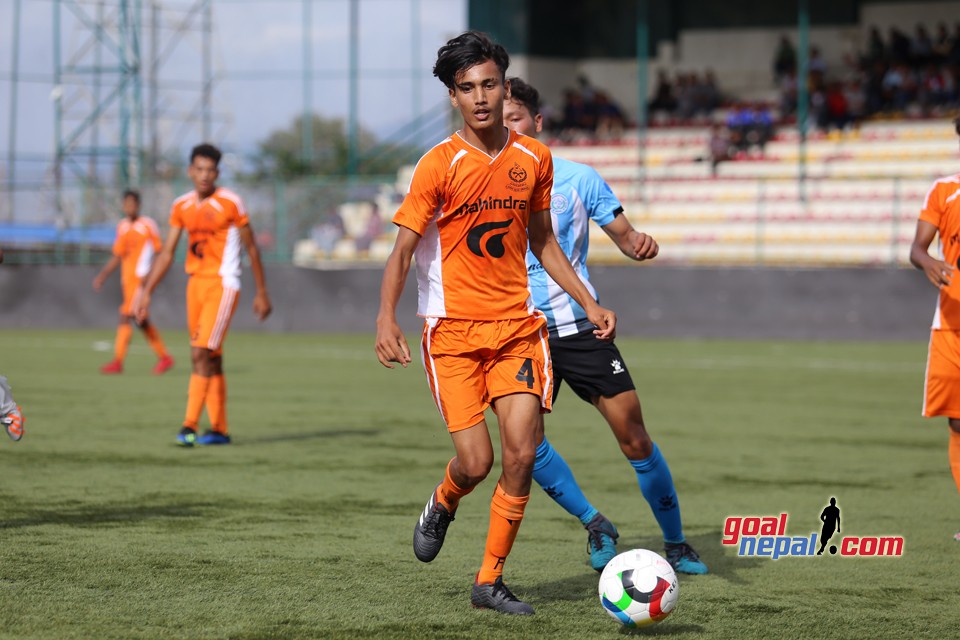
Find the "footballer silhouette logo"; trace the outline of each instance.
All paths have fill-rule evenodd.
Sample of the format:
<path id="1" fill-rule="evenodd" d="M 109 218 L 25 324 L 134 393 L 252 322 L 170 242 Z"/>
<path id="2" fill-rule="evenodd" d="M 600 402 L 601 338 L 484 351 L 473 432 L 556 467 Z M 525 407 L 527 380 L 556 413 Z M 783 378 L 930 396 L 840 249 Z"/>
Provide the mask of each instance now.
<path id="1" fill-rule="evenodd" d="M 502 258 L 505 253 L 503 238 L 507 234 L 507 229 L 513 222 L 513 218 L 503 221 L 483 223 L 470 229 L 467 236 L 467 245 L 471 252 L 480 257 L 485 257 L 484 248 L 487 255 L 493 258 Z M 484 246 L 481 248 L 482 241 Z"/>

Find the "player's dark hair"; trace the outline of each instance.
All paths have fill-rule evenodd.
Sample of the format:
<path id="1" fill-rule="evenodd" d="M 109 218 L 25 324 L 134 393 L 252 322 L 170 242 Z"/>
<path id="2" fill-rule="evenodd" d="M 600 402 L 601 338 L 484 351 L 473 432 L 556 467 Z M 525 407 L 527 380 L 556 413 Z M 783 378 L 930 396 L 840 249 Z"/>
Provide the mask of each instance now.
<path id="1" fill-rule="evenodd" d="M 123 192 L 123 199 L 130 198 L 134 198 L 139 205 L 141 202 L 141 196 L 140 192 L 134 189 L 128 189 Z"/>
<path id="2" fill-rule="evenodd" d="M 196 157 L 201 157 L 210 159 L 218 166 L 222 156 L 221 151 L 214 145 L 207 143 L 201 143 L 193 148 L 191 152 L 190 159 L 191 165 Z"/>
<path id="3" fill-rule="evenodd" d="M 462 72 L 478 64 L 491 60 L 496 64 L 501 73 L 501 80 L 505 78 L 505 74 L 509 64 L 509 56 L 504 47 L 494 42 L 484 33 L 472 30 L 464 33 L 450 40 L 438 50 L 437 60 L 433 69 L 433 75 L 440 79 L 448 89 L 453 89 L 458 75 Z"/>
<path id="4" fill-rule="evenodd" d="M 536 117 L 541 111 L 541 105 L 540 96 L 538 90 L 517 76 L 508 79 L 510 83 L 510 98 L 522 104 L 530 112 L 531 116 Z"/>

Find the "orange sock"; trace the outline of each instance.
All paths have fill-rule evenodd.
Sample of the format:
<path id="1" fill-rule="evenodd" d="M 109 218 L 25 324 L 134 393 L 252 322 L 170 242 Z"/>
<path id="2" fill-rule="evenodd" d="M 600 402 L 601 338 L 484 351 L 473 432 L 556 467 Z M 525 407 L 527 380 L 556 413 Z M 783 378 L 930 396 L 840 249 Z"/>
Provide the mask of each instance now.
<path id="1" fill-rule="evenodd" d="M 483 562 L 476 580 L 477 584 L 493 583 L 497 578 L 502 576 L 505 561 L 510 552 L 518 532 L 523 516 L 525 507 L 529 499 L 529 495 L 518 497 L 507 495 L 498 483 L 491 502 L 490 521 Z"/>
<path id="2" fill-rule="evenodd" d="M 438 490 L 438 501 L 445 506 L 452 515 L 457 510 L 460 499 L 470 493 L 475 487 L 464 489 L 458 486 L 451 477 L 450 468 L 455 458 L 450 460 L 446 468 L 445 477 Z"/>
<path id="3" fill-rule="evenodd" d="M 224 374 L 218 374 L 209 378 L 210 383 L 207 391 L 206 400 L 206 406 L 207 414 L 211 424 L 211 430 L 217 432 L 226 434 L 228 431 L 226 415 L 226 388 Z"/>
<path id="4" fill-rule="evenodd" d="M 193 373 L 190 378 L 186 412 L 184 420 L 184 426 L 188 426 L 196 429 L 209 389 L 211 378 L 198 375 L 199 374 Z"/>
<path id="5" fill-rule="evenodd" d="M 948 453 L 952 474 L 959 492 L 960 490 L 960 433 L 950 429 L 950 437 Z"/>
<path id="6" fill-rule="evenodd" d="M 133 330 L 129 323 L 118 325 L 115 343 L 115 360 L 122 362 L 125 358 L 131 338 Z"/>
<path id="7" fill-rule="evenodd" d="M 156 327 L 152 323 L 145 326 L 144 332 L 150 346 L 159 358 L 163 358 L 168 355 L 164 344 Z"/>

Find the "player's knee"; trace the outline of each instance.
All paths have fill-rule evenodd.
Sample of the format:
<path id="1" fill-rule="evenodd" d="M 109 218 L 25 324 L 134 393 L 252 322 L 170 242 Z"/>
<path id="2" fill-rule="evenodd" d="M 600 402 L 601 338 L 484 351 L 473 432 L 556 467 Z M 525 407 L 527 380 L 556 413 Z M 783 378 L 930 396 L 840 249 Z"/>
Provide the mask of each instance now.
<path id="1" fill-rule="evenodd" d="M 484 456 L 468 459 L 460 458 L 459 462 L 460 472 L 469 486 L 474 486 L 484 480 L 489 474 L 493 466 L 493 458 Z"/>
<path id="2" fill-rule="evenodd" d="M 504 472 L 508 474 L 513 474 L 528 475 L 532 472 L 536 458 L 536 447 L 508 448 L 503 451 L 503 462 Z"/>
<path id="3" fill-rule="evenodd" d="M 646 430 L 642 429 L 631 429 L 627 436 L 621 438 L 619 443 L 622 451 L 629 460 L 642 460 L 650 456 L 653 451 L 653 443 Z"/>

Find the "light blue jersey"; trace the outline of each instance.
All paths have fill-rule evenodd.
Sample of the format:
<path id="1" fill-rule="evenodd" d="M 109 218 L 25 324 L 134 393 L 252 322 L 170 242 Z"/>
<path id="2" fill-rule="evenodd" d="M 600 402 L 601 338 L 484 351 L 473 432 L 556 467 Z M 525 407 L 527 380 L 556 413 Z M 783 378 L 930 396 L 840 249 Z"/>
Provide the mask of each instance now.
<path id="1" fill-rule="evenodd" d="M 554 232 L 563 251 L 588 290 L 597 299 L 596 291 L 590 282 L 586 263 L 589 243 L 589 219 L 602 227 L 610 223 L 624 209 L 607 184 L 594 169 L 586 165 L 554 157 L 554 181 L 551 196 L 551 214 Z M 559 287 L 528 248 L 526 263 L 533 302 L 546 316 L 551 337 L 562 337 L 576 334 L 595 327 L 587 318 L 584 309 Z"/>

